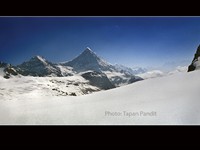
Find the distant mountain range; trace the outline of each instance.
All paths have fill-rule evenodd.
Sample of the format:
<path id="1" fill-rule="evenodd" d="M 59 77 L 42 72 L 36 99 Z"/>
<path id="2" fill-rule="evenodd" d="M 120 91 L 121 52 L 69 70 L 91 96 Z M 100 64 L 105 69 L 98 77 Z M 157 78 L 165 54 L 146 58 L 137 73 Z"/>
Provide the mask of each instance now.
<path id="1" fill-rule="evenodd" d="M 69 95 L 74 96 L 86 94 L 102 90 L 106 90 L 129 84 L 145 79 L 157 77 L 164 76 L 165 74 L 159 70 L 147 71 L 147 69 L 138 67 L 134 68 L 127 67 L 123 65 L 117 64 L 113 65 L 104 60 L 89 48 L 87 47 L 82 53 L 72 60 L 60 63 L 53 63 L 40 56 L 35 56 L 19 65 L 16 66 L 0 61 L 0 78 L 4 77 L 6 79 L 17 77 L 24 77 L 29 76 L 31 81 L 36 79 L 31 77 L 46 77 L 46 78 L 37 78 L 37 81 L 41 79 L 41 83 L 44 79 L 44 85 L 42 84 L 43 88 L 49 89 L 53 94 L 60 95 Z M 188 72 L 193 70 L 200 69 L 200 45 L 195 54 L 191 64 L 188 68 Z M 174 71 L 167 74 L 172 74 L 186 70 L 186 67 L 179 67 Z"/>
<path id="2" fill-rule="evenodd" d="M 20 75 L 24 76 L 43 77 L 64 77 L 77 75 L 81 76 L 87 80 L 88 80 L 91 85 L 105 90 L 129 84 L 137 81 L 144 80 L 140 77 L 134 75 L 136 74 L 145 72 L 147 70 L 141 69 L 143 68 L 132 69 L 122 65 L 113 65 L 104 60 L 89 48 L 87 47 L 79 56 L 70 61 L 62 63 L 53 63 L 40 56 L 36 56 L 31 58 L 30 60 L 26 61 L 19 65 L 15 66 L 2 62 L 0 62 L 1 75 L 5 78 L 9 79 L 12 76 Z"/>

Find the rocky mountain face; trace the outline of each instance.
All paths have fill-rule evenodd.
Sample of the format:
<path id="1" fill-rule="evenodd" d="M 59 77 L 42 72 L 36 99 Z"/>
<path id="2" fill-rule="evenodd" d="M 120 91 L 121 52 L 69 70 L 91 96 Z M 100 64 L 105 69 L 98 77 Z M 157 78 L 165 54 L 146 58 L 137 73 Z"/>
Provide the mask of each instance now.
<path id="1" fill-rule="evenodd" d="M 63 64 L 65 66 L 69 66 L 73 67 L 73 70 L 79 73 L 79 72 L 83 72 L 86 71 L 91 70 L 99 72 L 105 71 L 109 70 L 110 71 L 114 70 L 113 66 L 98 56 L 89 48 L 87 47 L 79 56 L 72 60 Z"/>
<path id="2" fill-rule="evenodd" d="M 138 74 L 146 73 L 148 70 L 146 68 L 136 67 L 134 68 L 132 68 L 133 74 L 137 75 Z"/>
<path id="3" fill-rule="evenodd" d="M 106 72 L 107 75 L 111 82 L 111 83 L 117 87 L 118 87 L 129 84 L 139 81 L 144 80 L 140 77 L 136 76 L 122 73 L 118 73 L 118 71 L 116 75 L 116 72 Z"/>
<path id="4" fill-rule="evenodd" d="M 67 66 L 71 66 L 75 72 L 79 73 L 81 72 L 90 71 L 88 70 L 97 72 L 100 74 L 105 74 L 113 85 L 117 87 L 122 85 L 126 85 L 143 79 L 139 77 L 137 77 L 133 74 L 136 73 L 130 68 L 120 65 L 113 65 L 107 62 L 101 58 L 94 52 L 89 48 L 86 48 L 79 56 L 72 60 L 68 62 L 62 64 L 62 65 Z"/>
<path id="5" fill-rule="evenodd" d="M 107 78 L 106 74 L 94 71 L 88 71 L 90 72 L 83 73 L 82 76 L 84 78 L 87 80 L 89 80 L 90 84 L 104 90 L 106 90 L 111 89 L 116 87 L 110 82 L 111 81 Z"/>
<path id="6" fill-rule="evenodd" d="M 0 61 L 0 63 L 1 73 L 4 78 L 8 79 L 13 75 L 14 76 L 18 75 L 18 73 L 15 69 L 15 67 L 10 64 L 6 63 Z"/>
<path id="7" fill-rule="evenodd" d="M 190 64 L 188 68 L 188 72 L 193 71 L 199 69 L 200 69 L 200 45 L 199 45 L 196 52 L 194 56 L 194 59 L 193 59 L 191 64 Z"/>
<path id="8" fill-rule="evenodd" d="M 17 66 L 18 69 L 17 70 L 19 73 L 25 76 L 29 75 L 30 76 L 37 76 L 41 77 L 48 76 L 59 76 L 57 77 L 61 76 L 61 71 L 53 64 L 40 56 L 36 56 L 30 59 L 30 60 L 25 62 L 20 65 Z"/>

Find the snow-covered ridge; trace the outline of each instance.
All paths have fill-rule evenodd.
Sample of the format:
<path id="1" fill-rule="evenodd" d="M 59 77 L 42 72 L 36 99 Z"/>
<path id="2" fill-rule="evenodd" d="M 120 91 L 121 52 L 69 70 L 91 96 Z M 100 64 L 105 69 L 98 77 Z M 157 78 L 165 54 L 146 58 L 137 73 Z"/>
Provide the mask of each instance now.
<path id="1" fill-rule="evenodd" d="M 20 74 L 24 75 L 25 76 L 29 75 L 32 76 L 41 76 L 39 77 L 48 76 L 61 76 L 61 73 L 59 69 L 52 63 L 48 61 L 44 58 L 40 56 L 36 56 L 34 57 L 33 57 L 29 60 L 24 62 L 21 64 L 17 66 L 16 67 L 16 68 Z"/>
<path id="2" fill-rule="evenodd" d="M 135 75 L 147 72 L 147 69 L 139 67 L 132 68 L 124 66 L 125 65 L 115 64 L 114 66 L 117 71 L 127 73 L 125 74 Z"/>

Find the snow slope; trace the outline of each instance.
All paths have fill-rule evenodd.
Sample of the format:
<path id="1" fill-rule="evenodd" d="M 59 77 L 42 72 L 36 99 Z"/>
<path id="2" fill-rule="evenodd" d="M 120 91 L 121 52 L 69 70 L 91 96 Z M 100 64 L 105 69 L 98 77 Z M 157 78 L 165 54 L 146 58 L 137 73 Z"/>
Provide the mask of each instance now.
<path id="1" fill-rule="evenodd" d="M 140 81 L 126 86 L 82 96 L 73 97 L 67 96 L 50 96 L 42 89 L 37 89 L 45 94 L 41 95 L 36 92 L 30 93 L 23 92 L 21 94 L 14 91 L 8 91 L 7 95 L 2 95 L 2 84 L 10 83 L 10 86 L 20 86 L 17 80 L 13 82 L 10 80 L 0 79 L 0 100 L 0 124 L 134 124 L 200 124 L 200 101 L 199 97 L 200 81 L 200 72 L 199 70 L 188 73 L 181 73 L 168 76 Z"/>
<path id="2" fill-rule="evenodd" d="M 5 75 L 4 70 L 4 68 L 0 68 L 0 77 L 3 77 Z"/>
<path id="3" fill-rule="evenodd" d="M 38 98 L 45 96 L 49 97 L 60 96 L 68 96 L 72 95 L 72 94 L 77 96 L 85 94 L 88 94 L 95 91 L 99 91 L 100 89 L 96 87 L 89 84 L 89 81 L 78 75 L 73 75 L 75 76 L 63 77 L 32 77 L 28 76 L 26 77 L 22 76 L 18 78 L 19 77 L 13 77 L 7 80 L 5 79 L 1 79 L 0 82 L 0 99 L 3 100 L 20 100 L 24 96 L 28 99 L 32 97 L 33 98 Z"/>

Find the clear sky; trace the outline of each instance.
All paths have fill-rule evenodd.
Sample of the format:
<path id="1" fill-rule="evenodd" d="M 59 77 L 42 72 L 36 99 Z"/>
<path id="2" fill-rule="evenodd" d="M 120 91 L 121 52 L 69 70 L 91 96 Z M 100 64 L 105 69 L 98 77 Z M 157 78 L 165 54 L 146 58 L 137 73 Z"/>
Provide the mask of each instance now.
<path id="1" fill-rule="evenodd" d="M 40 55 L 53 62 L 61 62 L 70 60 L 78 55 L 87 47 L 89 47 L 99 55 L 112 64 L 116 63 L 126 65 L 130 67 L 139 66 L 143 67 L 150 66 L 159 66 L 166 63 L 176 62 L 185 61 L 183 60 L 191 61 L 198 45 L 200 44 L 200 18 L 196 17 L 0 17 L 0 60 L 6 62 L 16 65 L 21 63 L 25 60 L 27 60 L 36 55 Z"/>

